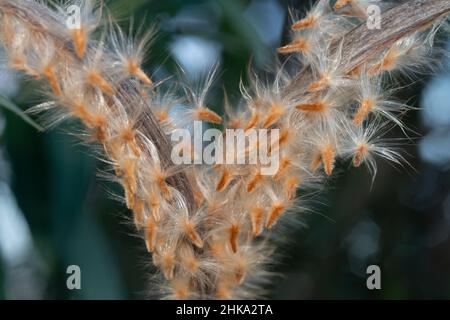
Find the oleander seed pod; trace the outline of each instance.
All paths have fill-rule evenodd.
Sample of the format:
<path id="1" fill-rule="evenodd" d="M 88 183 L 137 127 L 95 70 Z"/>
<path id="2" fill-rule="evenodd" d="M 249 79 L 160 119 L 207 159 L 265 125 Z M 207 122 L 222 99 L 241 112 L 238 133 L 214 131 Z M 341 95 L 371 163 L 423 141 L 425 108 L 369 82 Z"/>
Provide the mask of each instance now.
<path id="1" fill-rule="evenodd" d="M 338 170 L 337 159 L 350 162 L 357 167 L 365 164 L 374 177 L 377 171 L 375 156 L 381 157 L 395 164 L 406 163 L 397 146 L 382 136 L 393 126 L 405 127 L 399 117 L 409 108 L 389 97 L 395 88 L 386 89 L 386 80 L 398 74 L 424 70 L 436 63 L 433 57 L 434 36 L 440 27 L 445 26 L 450 4 L 447 0 L 413 0 L 395 5 L 366 0 L 338 1 L 319 0 L 304 18 L 292 18 L 292 41 L 279 48 L 279 54 L 290 54 L 300 67 L 295 71 L 286 65 L 276 67 L 272 78 L 265 80 L 251 72 L 249 87 L 241 83 L 242 101 L 236 108 L 225 101 L 226 115 L 217 114 L 208 104 L 208 94 L 218 71 L 218 65 L 205 77 L 202 87 L 194 89 L 184 82 L 184 97 L 174 90 L 165 92 L 142 67 L 154 31 L 125 34 L 93 0 L 74 0 L 50 7 L 37 0 L 0 0 L 0 38 L 10 67 L 46 84 L 49 101 L 33 108 L 32 113 L 56 110 L 44 120 L 49 127 L 68 118 L 75 118 L 84 124 L 88 138 L 86 142 L 98 144 L 103 151 L 101 158 L 109 164 L 114 181 L 120 183 L 124 191 L 123 200 L 133 214 L 133 221 L 160 272 L 160 289 L 166 298 L 201 299 L 256 298 L 263 292 L 259 289 L 271 275 L 269 270 L 279 224 L 307 208 L 304 197 L 296 195 L 298 190 L 303 194 L 314 193 Z M 172 145 L 169 135 L 194 121 L 223 125 L 225 129 L 238 129 L 247 134 L 261 130 L 279 129 L 279 135 L 265 146 L 261 142 L 236 151 L 236 159 L 243 159 L 253 152 L 265 150 L 269 155 L 277 154 L 279 162 L 276 172 L 264 176 L 263 165 L 246 163 L 184 166 L 175 164 L 171 159 Z M 368 28 L 366 10 L 369 5 L 379 5 L 384 28 L 375 31 Z M 74 28 L 66 24 L 66 9 L 72 5 L 81 8 L 80 24 Z M 189 106 L 178 119 L 172 118 L 169 110 L 181 101 Z M 226 140 L 228 132 L 224 130 L 217 144 Z M 196 156 L 194 148 L 186 154 L 192 159 Z"/>

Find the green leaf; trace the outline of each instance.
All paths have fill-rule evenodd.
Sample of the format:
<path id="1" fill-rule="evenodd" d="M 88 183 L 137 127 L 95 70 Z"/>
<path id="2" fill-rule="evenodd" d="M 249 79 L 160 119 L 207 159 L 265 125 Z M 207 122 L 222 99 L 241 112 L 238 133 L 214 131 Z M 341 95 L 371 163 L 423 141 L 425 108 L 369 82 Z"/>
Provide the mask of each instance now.
<path id="1" fill-rule="evenodd" d="M 0 95 L 0 106 L 1 106 L 10 111 L 14 113 L 18 116 L 23 120 L 40 132 L 44 131 L 44 128 L 39 125 L 23 112 L 19 107 L 6 97 L 2 95 Z"/>

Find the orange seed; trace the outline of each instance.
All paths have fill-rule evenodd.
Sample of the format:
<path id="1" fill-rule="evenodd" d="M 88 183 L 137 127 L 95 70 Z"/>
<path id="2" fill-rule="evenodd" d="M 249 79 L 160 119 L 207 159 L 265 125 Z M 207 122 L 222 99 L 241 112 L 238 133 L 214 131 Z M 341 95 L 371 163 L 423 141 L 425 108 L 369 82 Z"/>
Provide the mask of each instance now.
<path id="1" fill-rule="evenodd" d="M 234 253 L 236 253 L 238 249 L 238 240 L 239 226 L 237 223 L 233 223 L 230 227 L 228 231 L 229 233 L 229 241 L 231 248 Z"/>
<path id="2" fill-rule="evenodd" d="M 86 31 L 82 28 L 78 28 L 80 29 L 74 29 L 72 32 L 72 38 L 74 43 L 75 49 L 77 55 L 81 60 L 84 56 L 84 55 L 87 45 L 87 36 Z"/>
<path id="3" fill-rule="evenodd" d="M 278 53 L 283 54 L 288 54 L 296 52 L 304 52 L 309 50 L 309 44 L 306 39 L 297 39 L 291 43 L 277 49 Z"/>
<path id="4" fill-rule="evenodd" d="M 256 207 L 251 210 L 250 215 L 252 226 L 252 232 L 254 236 L 257 236 L 261 234 L 263 226 L 264 209 L 260 207 Z"/>
<path id="5" fill-rule="evenodd" d="M 316 22 L 316 18 L 315 17 L 311 15 L 298 21 L 292 25 L 292 29 L 294 30 L 298 30 L 310 28 L 314 26 Z"/>
<path id="6" fill-rule="evenodd" d="M 281 202 L 277 202 L 273 204 L 270 210 L 266 224 L 266 227 L 269 229 L 274 225 L 283 212 L 285 208 L 285 207 Z"/>
<path id="7" fill-rule="evenodd" d="M 211 110 L 205 107 L 201 107 L 196 110 L 195 111 L 195 116 L 196 120 L 199 120 L 217 124 L 220 124 L 222 121 L 222 119 L 218 114 Z"/>

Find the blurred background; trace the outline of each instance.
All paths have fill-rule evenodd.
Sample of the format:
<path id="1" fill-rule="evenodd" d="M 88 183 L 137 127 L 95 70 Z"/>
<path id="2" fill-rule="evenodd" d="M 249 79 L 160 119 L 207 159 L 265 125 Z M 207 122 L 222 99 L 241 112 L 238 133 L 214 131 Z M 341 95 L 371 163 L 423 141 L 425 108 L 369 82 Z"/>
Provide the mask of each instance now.
<path id="1" fill-rule="evenodd" d="M 347 170 L 330 183 L 326 192 L 317 197 L 314 206 L 316 212 L 302 217 L 307 226 L 289 233 L 289 244 L 278 249 L 283 258 L 274 270 L 284 276 L 271 286 L 271 299 L 307 299 L 314 298 L 337 299 L 417 299 L 450 298 L 450 61 L 446 61 L 444 70 L 434 76 L 421 79 L 400 92 L 400 98 L 421 109 L 410 113 L 404 121 L 422 136 L 405 146 L 412 169 L 396 169 L 382 162 L 374 185 L 364 168 Z M 144 299 L 152 289 L 146 284 L 153 271 L 142 241 L 135 236 L 133 228 L 125 221 L 130 212 L 110 198 L 110 192 L 118 190 L 116 186 L 96 178 L 96 172 L 102 165 L 74 138 L 67 133 L 67 125 L 45 133 L 40 132 L 14 112 L 15 107 L 23 110 L 42 101 L 42 97 L 36 94 L 36 83 L 26 82 L 0 65 L 0 299 Z M 220 111 L 223 85 L 233 100 L 238 98 L 238 82 L 251 60 L 254 67 L 262 72 L 274 57 L 274 49 L 284 41 L 289 7 L 303 11 L 310 1 L 266 0 L 136 0 L 132 1 L 113 0 L 104 2 L 125 27 L 129 17 L 134 16 L 135 24 L 158 25 L 160 32 L 152 47 L 147 68 L 154 77 L 161 79 L 175 71 L 177 62 L 193 79 L 220 60 L 221 76 L 213 91 L 213 104 Z M 66 286 L 66 268 L 70 265 L 80 265 L 82 276 L 82 290 L 68 290 Z M 381 290 L 368 290 L 366 286 L 366 267 L 372 264 L 381 266 Z"/>

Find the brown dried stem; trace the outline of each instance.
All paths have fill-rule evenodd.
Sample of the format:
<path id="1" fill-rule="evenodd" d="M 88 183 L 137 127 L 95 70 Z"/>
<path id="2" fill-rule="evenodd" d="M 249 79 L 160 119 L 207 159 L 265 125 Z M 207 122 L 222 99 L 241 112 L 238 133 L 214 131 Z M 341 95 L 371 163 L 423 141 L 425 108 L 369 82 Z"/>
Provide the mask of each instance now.
<path id="1" fill-rule="evenodd" d="M 350 72 L 363 63 L 368 61 L 406 35 L 410 34 L 424 28 L 450 12 L 450 1 L 446 0 L 408 0 L 382 13 L 381 17 L 382 29 L 369 29 L 365 22 L 347 33 L 344 37 L 342 48 L 342 70 L 345 72 Z M 311 75 L 310 69 L 306 67 L 298 74 L 285 91 L 289 92 L 292 87 L 304 86 Z"/>

